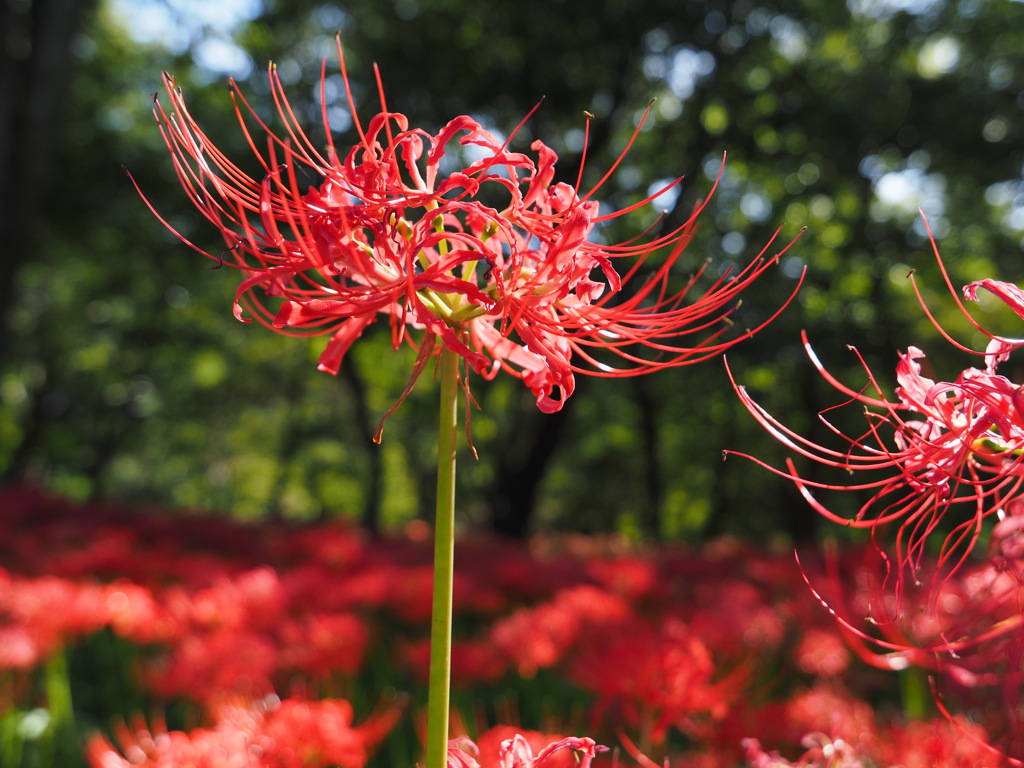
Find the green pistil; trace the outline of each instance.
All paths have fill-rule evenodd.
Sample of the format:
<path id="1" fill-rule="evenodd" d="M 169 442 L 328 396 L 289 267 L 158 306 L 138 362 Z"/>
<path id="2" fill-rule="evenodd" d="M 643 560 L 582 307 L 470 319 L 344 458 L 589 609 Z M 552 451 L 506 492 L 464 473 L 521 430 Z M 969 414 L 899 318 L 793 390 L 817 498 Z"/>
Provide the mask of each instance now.
<path id="1" fill-rule="evenodd" d="M 454 324 L 461 324 L 478 317 L 482 316 L 486 314 L 486 310 L 479 306 L 474 304 L 465 304 L 450 315 L 449 321 Z"/>
<path id="2" fill-rule="evenodd" d="M 439 292 L 432 289 L 421 289 L 417 293 L 424 305 L 436 316 L 452 326 L 457 326 L 475 318 L 486 314 L 486 310 L 478 305 L 467 302 L 461 294 Z M 477 267 L 482 259 L 462 263 L 461 279 L 479 285 L 476 278 Z M 481 242 L 485 242 L 499 231 L 498 225 L 491 221 L 484 229 L 480 238 Z M 402 219 L 395 224 L 401 234 L 411 238 L 411 232 L 406 221 Z M 443 218 L 437 215 L 431 223 L 437 233 L 445 232 Z M 418 263 L 425 269 L 430 266 L 426 253 L 422 251 L 417 256 Z M 447 240 L 440 240 L 437 245 L 438 252 L 443 256 L 449 252 Z M 485 292 L 493 298 L 496 291 L 495 287 L 483 285 Z M 436 202 L 429 207 L 436 208 Z"/>

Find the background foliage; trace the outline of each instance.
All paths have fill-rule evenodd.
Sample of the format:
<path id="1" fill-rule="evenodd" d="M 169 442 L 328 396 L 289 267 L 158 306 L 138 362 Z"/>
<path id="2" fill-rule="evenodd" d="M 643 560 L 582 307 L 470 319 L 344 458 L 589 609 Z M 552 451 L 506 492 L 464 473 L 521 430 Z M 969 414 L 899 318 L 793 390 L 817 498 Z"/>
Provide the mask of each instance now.
<path id="1" fill-rule="evenodd" d="M 805 328 L 824 362 L 859 387 L 864 378 L 845 346 L 855 344 L 880 373 L 892 371 L 896 350 L 934 338 L 905 277 L 915 268 L 942 320 L 949 307 L 917 210 L 926 212 L 956 284 L 988 276 L 1018 281 L 1024 225 L 1021 112 L 1024 107 L 1024 4 L 1002 0 L 791 0 L 787 1 L 567 0 L 538 4 L 360 0 L 339 4 L 298 0 L 216 4 L 216 13 L 185 0 L 8 3 L 0 17 L 5 36 L 0 115 L 3 339 L 0 345 L 0 468 L 7 482 L 31 482 L 80 498 L 115 497 L 164 505 L 221 509 L 242 517 L 358 517 L 369 525 L 398 526 L 429 508 L 436 394 L 427 377 L 388 424 L 382 447 L 369 441 L 374 424 L 403 388 L 411 360 L 390 350 L 387 332 L 368 334 L 337 379 L 314 371 L 321 340 L 300 342 L 236 323 L 230 312 L 235 282 L 165 232 L 138 198 L 119 166 L 127 166 L 157 208 L 198 243 L 214 251 L 218 241 L 182 197 L 149 111 L 162 69 L 173 72 L 206 130 L 239 158 L 246 157 L 223 82 L 229 73 L 266 106 L 265 62 L 272 59 L 317 126 L 319 66 L 340 29 L 358 101 L 367 114 L 376 108 L 371 64 L 381 67 L 390 105 L 430 131 L 463 111 L 505 134 L 543 97 L 544 102 L 516 141 L 524 148 L 537 137 L 557 149 L 570 182 L 578 169 L 584 109 L 596 116 L 584 177 L 594 183 L 618 153 L 650 99 L 657 97 L 652 118 L 604 195 L 612 204 L 629 202 L 677 175 L 687 175 L 678 200 L 662 200 L 671 225 L 707 193 L 727 151 L 725 174 L 686 265 L 744 263 L 781 227 L 783 243 L 808 228 L 779 269 L 747 296 L 737 322 L 753 326 L 785 298 L 802 263 L 810 272 L 799 298 L 771 328 L 729 354 L 729 365 L 771 410 L 813 435 L 815 412 L 834 403 L 799 345 Z M 776 458 L 781 454 L 739 406 L 720 362 L 633 380 L 586 380 L 561 415 L 543 416 L 518 381 L 473 385 L 482 409 L 472 416 L 479 461 L 461 464 L 462 523 L 518 535 L 539 528 L 624 531 L 646 536 L 698 538 L 718 533 L 814 535 L 815 519 L 789 487 L 749 464 L 719 458 L 724 447 Z M 964 321 L 951 318 L 960 339 L 976 343 Z M 349 119 L 341 106 L 331 114 L 343 130 Z"/>

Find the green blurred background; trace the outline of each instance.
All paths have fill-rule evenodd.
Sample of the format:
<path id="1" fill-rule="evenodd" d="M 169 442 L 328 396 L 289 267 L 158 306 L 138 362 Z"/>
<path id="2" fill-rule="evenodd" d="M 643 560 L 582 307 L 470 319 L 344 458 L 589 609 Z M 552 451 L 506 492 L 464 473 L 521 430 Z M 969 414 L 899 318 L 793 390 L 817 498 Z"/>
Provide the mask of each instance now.
<path id="1" fill-rule="evenodd" d="M 31 483 L 77 498 L 118 498 L 150 505 L 219 510 L 243 518 L 343 518 L 387 531 L 432 508 L 436 389 L 427 376 L 389 422 L 381 447 L 369 440 L 377 420 L 402 391 L 412 356 L 391 351 L 386 325 L 363 337 L 337 379 L 314 370 L 323 339 L 295 340 L 235 321 L 230 310 L 237 275 L 217 270 L 170 235 L 149 213 L 120 168 L 126 166 L 162 213 L 200 246 L 215 251 L 222 242 L 182 195 L 150 111 L 162 70 L 173 72 L 204 129 L 237 159 L 248 159 L 224 81 L 233 75 L 262 110 L 268 108 L 266 63 L 273 60 L 316 136 L 320 63 L 327 56 L 339 128 L 351 139 L 334 63 L 334 34 L 340 30 L 362 114 L 376 110 L 372 63 L 380 64 L 391 107 L 430 131 L 464 112 L 505 136 L 542 97 L 545 101 L 515 142 L 524 151 L 536 137 L 558 150 L 565 180 L 576 180 L 585 110 L 596 115 L 584 178 L 593 184 L 618 155 L 652 96 L 657 98 L 651 118 L 602 199 L 624 205 L 685 173 L 679 199 L 658 201 L 679 221 L 708 190 L 727 151 L 725 176 L 681 269 L 714 259 L 713 270 L 747 262 L 780 226 L 783 242 L 809 228 L 782 263 L 749 292 L 736 321 L 754 326 L 785 299 L 804 264 L 809 275 L 799 297 L 772 327 L 729 353 L 730 366 L 768 408 L 808 435 L 829 439 L 814 414 L 839 400 L 808 364 L 798 333 L 805 328 L 824 362 L 857 388 L 866 380 L 846 344 L 858 348 L 889 387 L 898 349 L 922 345 L 944 379 L 976 361 L 949 352 L 918 308 L 906 274 L 915 268 L 930 305 L 962 342 L 984 346 L 948 300 L 917 210 L 926 212 L 956 285 L 984 277 L 1018 280 L 1024 233 L 1024 4 L 1005 0 L 789 0 L 566 0 L 532 3 L 468 0 L 357 0 L 341 3 L 271 0 L 2 0 L 0 88 L 0 472 L 5 483 Z M 562 414 L 543 416 L 519 381 L 474 382 L 473 436 L 481 459 L 460 464 L 460 524 L 517 536 L 540 530 L 617 531 L 640 537 L 697 539 L 718 534 L 814 536 L 818 521 L 789 485 L 742 459 L 720 460 L 723 448 L 752 452 L 778 464 L 785 455 L 740 406 L 720 361 L 634 379 L 585 379 Z M 976 311 L 992 329 L 1017 334 L 1008 312 Z M 651 206 L 636 219 L 639 230 L 656 214 Z"/>

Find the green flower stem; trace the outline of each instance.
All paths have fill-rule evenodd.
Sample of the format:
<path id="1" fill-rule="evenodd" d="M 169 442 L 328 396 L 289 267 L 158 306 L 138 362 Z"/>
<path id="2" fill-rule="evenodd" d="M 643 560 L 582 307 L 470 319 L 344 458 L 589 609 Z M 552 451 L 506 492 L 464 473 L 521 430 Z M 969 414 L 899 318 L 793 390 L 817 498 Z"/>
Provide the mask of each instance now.
<path id="1" fill-rule="evenodd" d="M 900 684 L 903 712 L 908 719 L 919 720 L 926 718 L 929 713 L 929 704 L 932 700 L 927 674 L 921 668 L 911 667 L 898 673 Z"/>
<path id="2" fill-rule="evenodd" d="M 458 409 L 458 355 L 443 347 L 440 356 L 440 410 L 433 588 L 426 756 L 426 768 L 446 768 L 449 724 L 452 608 L 456 456 Z"/>

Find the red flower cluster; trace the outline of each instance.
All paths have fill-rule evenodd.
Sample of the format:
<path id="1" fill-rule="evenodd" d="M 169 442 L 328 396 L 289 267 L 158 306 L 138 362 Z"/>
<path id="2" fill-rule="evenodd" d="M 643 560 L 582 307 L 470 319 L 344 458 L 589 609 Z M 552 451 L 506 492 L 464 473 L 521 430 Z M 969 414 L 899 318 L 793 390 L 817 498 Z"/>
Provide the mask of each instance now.
<path id="1" fill-rule="evenodd" d="M 572 768 L 576 747 L 545 750 L 581 729 L 607 743 L 631 738 L 660 765 L 732 766 L 742 763 L 744 737 L 793 759 L 805 735 L 814 733 L 819 756 L 847 749 L 870 765 L 913 764 L 914 755 L 949 755 L 953 767 L 961 755 L 994 755 L 987 740 L 1013 755 L 1021 723 L 993 688 L 1014 692 L 1012 633 L 1001 629 L 1020 612 L 1005 596 L 1016 577 L 1005 570 L 965 568 L 945 582 L 938 613 L 905 625 L 880 627 L 892 645 L 929 645 L 939 632 L 976 639 L 953 663 L 931 665 L 943 689 L 943 706 L 985 727 L 937 718 L 913 727 L 868 703 L 893 698 L 887 680 L 863 665 L 876 662 L 871 648 L 854 646 L 858 655 L 843 654 L 832 618 L 800 593 L 803 582 L 790 557 L 723 540 L 694 553 L 649 547 L 641 557 L 607 548 L 531 548 L 488 540 L 461 543 L 464 578 L 455 603 L 458 630 L 453 657 L 455 689 L 472 707 L 452 720 L 477 736 L 479 768 L 504 768 L 507 760 L 545 768 Z M 0 717 L 46 704 L 39 666 L 66 646 L 105 627 L 135 647 L 131 678 L 116 677 L 157 709 L 170 705 L 200 727 L 184 732 L 136 723 L 92 744 L 95 766 L 211 764 L 216 752 L 246 765 L 322 765 L 327 759 L 353 767 L 403 711 L 388 705 L 355 721 L 344 699 L 366 703 L 365 691 L 389 689 L 418 696 L 426 676 L 429 618 L 400 587 L 422 579 L 430 542 L 395 539 L 370 540 L 335 526 L 243 526 L 198 516 L 157 516 L 95 504 L 85 507 L 9 490 L 0 495 L 0 539 L 8 543 L 0 559 L 0 650 Z M 846 596 L 845 615 L 863 615 L 879 589 L 871 569 L 842 567 L 835 592 Z M 546 736 L 507 726 L 485 729 L 493 717 L 515 724 L 516 709 L 506 707 L 511 689 L 546 729 Z M 817 562 L 806 561 L 804 570 L 813 582 L 827 581 Z M 127 675 L 129 670 L 108 668 L 105 653 L 93 673 Z M 77 643 L 78 664 L 89 663 L 88 644 Z M 242 743 L 263 751 L 243 761 Z M 513 740 L 518 732 L 530 747 L 530 756 Z"/>
<path id="2" fill-rule="evenodd" d="M 698 635 L 682 621 L 669 618 L 654 626 L 636 619 L 590 640 L 570 663 L 569 676 L 583 688 L 598 694 L 592 721 L 611 721 L 634 727 L 643 727 L 651 744 L 661 746 L 673 728 L 695 739 L 714 731 L 714 725 L 728 714 L 746 683 L 747 670 L 741 667 L 731 676 L 722 676 L 709 649 Z"/>
<path id="3" fill-rule="evenodd" d="M 981 727 L 961 717 L 951 721 L 938 719 L 914 722 L 892 728 L 883 740 L 872 734 L 872 741 L 866 746 L 860 746 L 820 731 L 807 733 L 801 741 L 806 751 L 794 762 L 787 760 L 776 751 L 766 752 L 757 739 L 745 739 L 743 744 L 749 768 L 872 768 L 876 766 L 902 766 L 906 768 L 969 768 L 999 764 L 998 758 L 984 742 L 985 734 Z"/>
<path id="4" fill-rule="evenodd" d="M 536 732 L 525 732 L 505 727 L 499 727 L 482 734 L 477 745 L 467 739 L 456 739 L 449 743 L 448 768 L 588 768 L 599 752 L 606 751 L 606 747 L 600 746 L 592 739 L 585 737 L 552 737 Z M 479 761 L 470 752 L 480 757 Z M 499 744 L 493 744 L 500 738 Z"/>
<path id="5" fill-rule="evenodd" d="M 532 677 L 539 669 L 553 666 L 565 658 L 581 640 L 592 634 L 604 634 L 613 626 L 620 625 L 632 619 L 632 613 L 627 602 L 619 596 L 591 586 L 584 585 L 561 590 L 548 602 L 536 607 L 521 609 L 495 623 L 490 634 L 494 649 L 512 661 L 522 677 Z"/>
<path id="6" fill-rule="evenodd" d="M 779 257 L 762 254 L 737 274 L 722 273 L 692 303 L 685 303 L 706 267 L 679 281 L 676 263 L 690 240 L 700 208 L 684 224 L 648 240 L 609 244 L 601 242 L 598 227 L 643 207 L 682 180 L 622 210 L 604 212 L 594 196 L 623 158 L 586 193 L 579 191 L 582 163 L 576 185 L 555 181 L 557 154 L 539 140 L 531 144 L 535 158 L 508 147 L 521 125 L 504 141 L 467 116 L 456 117 L 435 135 L 411 126 L 405 115 L 388 111 L 378 75 L 381 111 L 364 126 L 357 116 L 342 57 L 341 68 L 358 142 L 347 152 L 336 146 L 329 125 L 325 84 L 321 89 L 327 149 L 322 151 L 298 124 L 274 66 L 269 73 L 271 91 L 284 128 L 282 137 L 263 122 L 232 83 L 239 123 L 264 175 L 255 179 L 224 155 L 194 121 L 171 77 L 164 79 L 172 110 L 167 113 L 158 101 L 155 113 L 184 190 L 203 215 L 220 229 L 229 249 L 211 259 L 239 268 L 245 275 L 237 291 L 235 313 L 240 320 L 247 310 L 258 322 L 286 334 L 330 334 L 318 367 L 335 374 L 352 343 L 377 319 L 388 318 L 395 348 L 406 342 L 420 349 L 413 381 L 440 340 L 478 374 L 491 379 L 503 369 L 529 386 L 542 412 L 558 411 L 575 388 L 574 375 L 624 376 L 693 363 L 716 355 L 759 330 L 755 327 L 724 340 L 739 295 Z M 249 126 L 252 122 L 267 136 L 265 153 Z M 624 275 L 614 264 L 630 259 Z M 425 331 L 416 341 L 408 330 Z"/>
<path id="7" fill-rule="evenodd" d="M 348 702 L 340 699 L 307 701 L 293 699 L 282 701 L 272 698 L 255 705 L 227 704 L 219 706 L 213 727 L 169 732 L 162 723 L 150 729 L 139 717 L 130 726 L 122 722 L 115 727 L 117 748 L 103 736 L 94 735 L 86 747 L 86 755 L 92 768 L 160 768 L 172 766 L 207 768 L 363 768 L 372 750 L 394 725 L 398 712 L 393 711 L 357 726 L 352 726 L 353 712 Z"/>
<path id="8" fill-rule="evenodd" d="M 87 583 L 53 576 L 30 578 L 16 576 L 0 568 L 0 670 L 27 670 L 47 660 L 54 653 L 60 650 L 68 637 L 90 634 L 108 626 L 125 635 L 132 634 L 140 644 L 168 637 L 170 627 L 150 592 L 133 584 L 122 582 L 110 584 Z"/>

